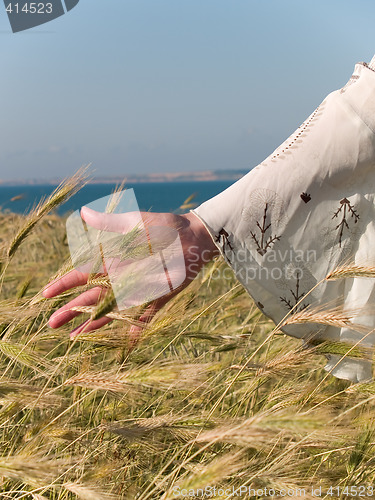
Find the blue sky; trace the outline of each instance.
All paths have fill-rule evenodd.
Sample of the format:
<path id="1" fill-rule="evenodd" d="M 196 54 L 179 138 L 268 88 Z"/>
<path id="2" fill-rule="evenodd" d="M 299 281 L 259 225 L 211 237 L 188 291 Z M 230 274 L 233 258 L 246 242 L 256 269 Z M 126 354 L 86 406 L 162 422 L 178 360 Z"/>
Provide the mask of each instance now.
<path id="1" fill-rule="evenodd" d="M 213 169 L 249 169 L 261 161 L 300 125 L 328 93 L 344 85 L 349 78 L 356 62 L 370 60 L 375 51 L 374 29 L 375 7 L 373 0 L 198 0 L 81 0 L 75 8 L 60 18 L 35 29 L 15 34 L 11 32 L 4 7 L 0 6 L 0 87 L 2 92 L 0 123 L 0 179 L 46 178 L 70 175 L 83 164 L 92 162 L 92 171 L 98 176 L 153 172 L 187 171 Z"/>

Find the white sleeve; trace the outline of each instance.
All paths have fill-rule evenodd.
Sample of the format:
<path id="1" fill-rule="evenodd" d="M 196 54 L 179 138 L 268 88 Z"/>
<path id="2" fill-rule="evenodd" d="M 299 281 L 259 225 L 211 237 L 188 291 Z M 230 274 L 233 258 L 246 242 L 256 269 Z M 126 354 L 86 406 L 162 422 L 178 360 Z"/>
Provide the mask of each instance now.
<path id="1" fill-rule="evenodd" d="M 343 306 L 344 310 L 356 308 L 362 311 L 369 306 L 374 312 L 375 292 L 374 279 L 350 278 L 322 283 L 310 295 L 306 294 L 330 272 L 345 261 L 363 265 L 375 265 L 375 209 L 374 204 L 375 170 L 375 73 L 366 63 L 359 63 L 346 86 L 330 94 L 294 134 L 263 162 L 223 192 L 199 206 L 194 212 L 206 226 L 217 246 L 237 277 L 262 311 L 277 324 L 298 303 L 297 312 L 309 306 Z M 364 334 L 347 327 L 343 328 L 314 324 L 286 326 L 283 330 L 286 334 L 305 339 L 307 343 L 323 340 L 341 341 L 352 345 L 362 339 Z M 372 378 L 371 361 L 352 357 L 330 354 L 325 368 L 338 377 L 356 381 Z M 362 312 L 354 320 L 363 326 L 363 330 L 375 328 L 375 315 Z M 370 334 L 361 341 L 361 345 L 372 348 L 375 342 L 375 334 Z"/>

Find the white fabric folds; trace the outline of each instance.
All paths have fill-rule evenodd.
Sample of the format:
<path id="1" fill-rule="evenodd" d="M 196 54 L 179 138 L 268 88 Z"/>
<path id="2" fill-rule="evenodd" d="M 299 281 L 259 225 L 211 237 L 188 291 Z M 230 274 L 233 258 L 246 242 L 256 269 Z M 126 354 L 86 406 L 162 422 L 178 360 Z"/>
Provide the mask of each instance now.
<path id="1" fill-rule="evenodd" d="M 331 342 L 331 350 L 325 368 L 337 377 L 357 382 L 372 378 L 372 349 L 375 343 L 375 334 L 370 331 L 375 328 L 375 278 L 351 277 L 333 281 L 324 280 L 328 273 L 347 262 L 361 266 L 375 266 L 375 72 L 366 63 L 358 63 L 351 78 L 345 87 L 330 94 L 294 134 L 263 162 L 234 184 L 193 211 L 203 222 L 226 260 L 260 309 L 277 324 L 291 311 L 303 313 L 317 307 L 324 310 L 337 308 L 345 323 L 343 327 L 312 323 L 287 325 L 282 328 L 285 333 L 302 339 L 309 344 L 327 340 Z M 341 348 L 357 344 L 344 358 Z M 332 347 L 338 341 L 337 351 Z M 345 317 L 354 318 L 346 323 Z"/>

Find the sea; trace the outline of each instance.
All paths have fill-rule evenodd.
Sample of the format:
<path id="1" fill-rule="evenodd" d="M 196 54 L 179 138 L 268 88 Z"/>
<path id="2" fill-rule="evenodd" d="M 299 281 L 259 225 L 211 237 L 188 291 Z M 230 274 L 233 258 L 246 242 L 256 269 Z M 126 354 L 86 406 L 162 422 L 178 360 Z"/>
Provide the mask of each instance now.
<path id="1" fill-rule="evenodd" d="M 235 181 L 216 180 L 218 181 L 194 181 L 126 184 L 126 188 L 133 188 L 139 207 L 141 211 L 165 212 L 179 212 L 179 208 L 189 196 L 194 196 L 191 202 L 196 206 L 218 194 L 230 186 Z M 43 198 L 52 193 L 56 186 L 50 185 L 28 185 L 0 186 L 0 213 L 13 213 L 26 214 Z M 55 210 L 60 215 L 69 214 L 87 204 L 113 193 L 117 185 L 108 183 L 104 184 L 89 184 L 84 187 L 75 195 Z"/>

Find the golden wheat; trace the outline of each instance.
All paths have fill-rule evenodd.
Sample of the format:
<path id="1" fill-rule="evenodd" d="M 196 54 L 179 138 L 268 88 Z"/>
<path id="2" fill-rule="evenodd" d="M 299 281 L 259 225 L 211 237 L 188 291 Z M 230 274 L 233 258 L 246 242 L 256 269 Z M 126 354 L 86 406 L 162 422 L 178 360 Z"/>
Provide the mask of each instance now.
<path id="1" fill-rule="evenodd" d="M 174 487 L 197 489 L 208 485 L 236 489 L 246 486 L 256 488 L 306 488 L 305 498 L 310 498 L 311 486 L 321 485 L 325 493 L 331 484 L 344 485 L 372 484 L 375 480 L 373 410 L 375 391 L 373 382 L 352 384 L 326 375 L 322 353 L 371 359 L 373 349 L 347 343 L 309 339 L 309 348 L 301 348 L 300 341 L 274 332 L 274 325 L 262 315 L 230 272 L 225 280 L 212 279 L 227 266 L 220 258 L 209 265 L 193 283 L 166 306 L 145 329 L 140 342 L 129 352 L 128 332 L 132 325 L 141 326 L 138 319 L 145 307 L 122 311 L 116 309 L 108 276 L 89 276 L 88 284 L 51 299 L 43 299 L 40 292 L 53 276 L 57 279 L 72 269 L 63 218 L 44 215 L 65 197 L 60 194 L 28 217 L 0 215 L 1 290 L 0 317 L 0 497 L 60 500 L 112 498 L 148 500 L 173 497 Z M 107 316 L 115 322 L 97 331 L 82 333 L 71 343 L 68 332 L 78 324 L 79 318 L 55 331 L 48 328 L 48 316 L 77 294 L 98 285 L 108 292 L 100 304 L 73 308 L 91 318 Z M 326 305 L 318 310 L 308 309 L 288 316 L 284 325 L 311 324 L 355 329 L 359 338 L 369 333 L 357 319 L 363 311 L 351 311 Z M 373 268 L 346 265 L 330 273 L 328 279 L 372 277 Z M 136 258 L 143 257 L 137 248 L 144 235 L 134 231 L 122 240 L 123 252 Z M 13 228 L 16 223 L 21 229 L 14 238 Z"/>

